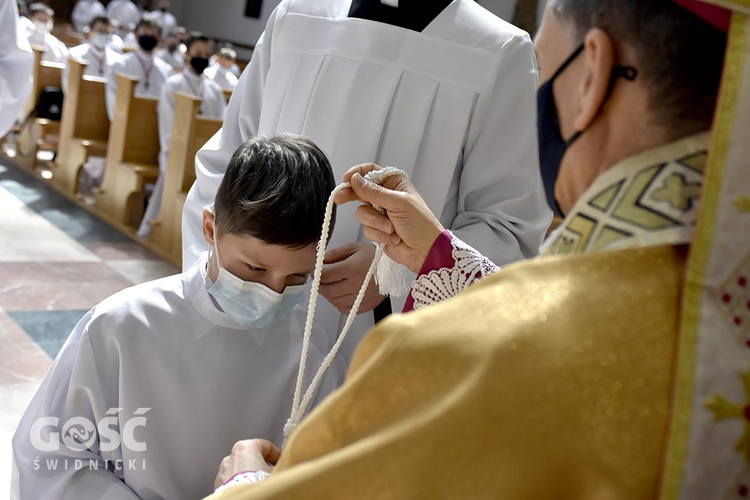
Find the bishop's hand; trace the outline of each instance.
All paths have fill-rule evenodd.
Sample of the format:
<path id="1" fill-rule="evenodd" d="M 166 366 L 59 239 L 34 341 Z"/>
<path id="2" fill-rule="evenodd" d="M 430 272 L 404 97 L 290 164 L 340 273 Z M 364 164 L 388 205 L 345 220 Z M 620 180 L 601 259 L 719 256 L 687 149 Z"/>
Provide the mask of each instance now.
<path id="1" fill-rule="evenodd" d="M 216 477 L 214 487 L 217 488 L 229 480 L 238 473 L 245 472 L 272 472 L 274 467 L 280 456 L 280 450 L 270 441 L 263 439 L 247 439 L 249 440 L 238 441 L 233 447 L 230 455 L 224 458 L 221 463 L 219 471 Z"/>
<path id="2" fill-rule="evenodd" d="M 381 168 L 374 164 L 362 164 L 353 167 L 346 172 L 343 178 L 343 182 L 351 182 L 351 187 L 340 192 L 335 199 L 337 204 L 359 200 L 368 203 L 357 208 L 357 218 L 364 227 L 364 233 L 367 238 L 375 242 L 384 244 L 384 252 L 396 262 L 405 266 L 415 273 L 418 273 L 433 244 L 444 228 L 430 210 L 411 182 L 404 178 L 396 176 L 387 178 L 382 186 L 366 180 L 363 176 L 369 172 Z M 386 210 L 386 215 L 380 213 L 370 205 L 376 205 Z"/>

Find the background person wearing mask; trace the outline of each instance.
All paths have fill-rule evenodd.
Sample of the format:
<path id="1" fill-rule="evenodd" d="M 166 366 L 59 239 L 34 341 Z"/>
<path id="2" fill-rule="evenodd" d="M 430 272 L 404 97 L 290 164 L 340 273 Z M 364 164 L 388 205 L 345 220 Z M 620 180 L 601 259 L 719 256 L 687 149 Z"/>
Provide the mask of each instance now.
<path id="1" fill-rule="evenodd" d="M 180 42 L 175 32 L 165 32 L 166 33 L 164 48 L 158 51 L 156 55 L 159 58 L 170 65 L 176 72 L 184 69 L 185 65 L 186 45 Z"/>
<path id="2" fill-rule="evenodd" d="M 37 2 L 30 5 L 28 9 L 28 14 L 35 27 L 34 31 L 29 37 L 29 43 L 40 47 L 44 49 L 42 57 L 42 61 L 67 64 L 69 53 L 66 45 L 51 33 L 54 26 L 54 11 L 45 4 Z"/>
<path id="3" fill-rule="evenodd" d="M 162 89 L 157 109 L 160 146 L 159 161 L 159 175 L 145 212 L 137 234 L 142 238 L 148 239 L 150 232 L 150 224 L 157 220 L 160 212 L 174 122 L 175 92 L 181 92 L 190 94 L 202 100 L 198 112 L 202 117 L 223 119 L 226 108 L 226 100 L 220 86 L 203 74 L 208 65 L 208 58 L 210 54 L 210 40 L 202 34 L 194 33 L 186 40 L 187 52 L 185 56 L 185 70 L 168 78 Z"/>
<path id="4" fill-rule="evenodd" d="M 233 90 L 236 86 L 238 82 L 238 77 L 232 72 L 232 68 L 236 63 L 236 51 L 228 47 L 222 47 L 216 55 L 215 63 L 210 65 L 205 72 L 206 76 L 214 81 L 225 90 Z"/>
<path id="5" fill-rule="evenodd" d="M 88 63 L 84 70 L 84 75 L 102 78 L 107 78 L 112 65 L 122 57 L 110 47 L 112 27 L 110 18 L 105 15 L 97 15 L 90 19 L 89 25 L 82 30 L 87 42 L 70 49 L 70 57 Z M 68 70 L 67 64 L 62 77 L 63 90 L 67 90 Z"/>
<path id="6" fill-rule="evenodd" d="M 162 87 L 167 78 L 173 73 L 171 66 L 154 56 L 154 51 L 159 42 L 161 31 L 160 25 L 153 19 L 146 17 L 138 23 L 135 31 L 138 41 L 139 49 L 126 54 L 112 65 L 112 70 L 108 76 L 106 88 L 106 100 L 107 110 L 110 120 L 113 120 L 114 115 L 117 87 L 116 75 L 121 72 L 139 79 L 135 89 L 135 95 L 159 98 Z"/>

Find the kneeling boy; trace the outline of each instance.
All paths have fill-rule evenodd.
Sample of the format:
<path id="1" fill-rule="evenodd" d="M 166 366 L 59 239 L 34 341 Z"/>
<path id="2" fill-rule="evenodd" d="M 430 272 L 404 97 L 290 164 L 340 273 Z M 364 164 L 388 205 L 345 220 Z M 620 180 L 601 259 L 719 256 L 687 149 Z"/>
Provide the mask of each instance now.
<path id="1" fill-rule="evenodd" d="M 281 135 L 250 140 L 236 151 L 216 197 L 214 211 L 205 211 L 202 231 L 211 249 L 186 273 L 128 288 L 103 301 L 86 314 L 70 335 L 22 419 L 13 440 L 14 460 L 13 493 L 22 499 L 59 498 L 155 499 L 200 498 L 213 492 L 215 466 L 236 441 L 252 436 L 263 436 L 281 446 L 283 427 L 289 417 L 302 345 L 305 311 L 299 306 L 306 281 L 313 270 L 327 199 L 336 184 L 325 153 L 300 136 Z M 336 338 L 314 329 L 308 356 L 308 367 L 318 367 Z M 338 358 L 326 373 L 315 398 L 319 401 L 343 381 L 344 363 Z M 305 388 L 314 373 L 305 376 Z"/>

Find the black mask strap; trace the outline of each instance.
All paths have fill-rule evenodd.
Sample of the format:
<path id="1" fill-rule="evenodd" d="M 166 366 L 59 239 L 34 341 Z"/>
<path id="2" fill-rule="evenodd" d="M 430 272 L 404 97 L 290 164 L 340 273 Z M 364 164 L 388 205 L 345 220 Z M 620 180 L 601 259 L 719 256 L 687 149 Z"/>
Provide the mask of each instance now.
<path id="1" fill-rule="evenodd" d="M 638 74 L 637 68 L 627 66 L 613 66 L 606 94 L 600 106 L 599 111 L 606 104 L 614 90 L 615 84 L 619 78 L 623 78 L 628 81 L 634 81 Z M 584 49 L 584 43 L 582 43 L 554 74 L 550 80 L 554 80 L 563 70 L 567 68 Z M 575 133 L 571 138 L 565 141 L 566 148 L 573 144 L 585 131 L 585 129 Z"/>

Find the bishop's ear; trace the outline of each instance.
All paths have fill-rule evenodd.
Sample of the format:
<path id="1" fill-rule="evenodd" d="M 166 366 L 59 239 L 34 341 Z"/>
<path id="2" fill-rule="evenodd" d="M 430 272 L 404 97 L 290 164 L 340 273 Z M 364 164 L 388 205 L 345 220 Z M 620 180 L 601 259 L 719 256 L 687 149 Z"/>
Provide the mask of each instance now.
<path id="1" fill-rule="evenodd" d="M 577 89 L 579 106 L 573 123 L 576 130 L 584 130 L 588 129 L 599 113 L 605 103 L 615 61 L 615 49 L 612 39 L 604 30 L 595 27 L 587 33 L 584 40 L 585 49 L 582 54 L 584 61 L 584 74 L 578 89 Z"/>
<path id="2" fill-rule="evenodd" d="M 202 227 L 204 239 L 209 246 L 213 246 L 215 234 L 214 227 L 215 216 L 213 212 L 210 208 L 206 208 L 203 212 L 203 218 Z"/>

